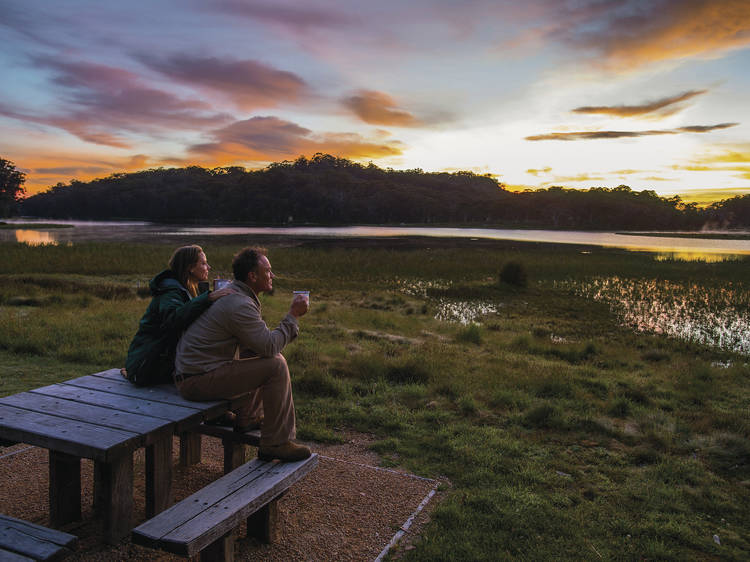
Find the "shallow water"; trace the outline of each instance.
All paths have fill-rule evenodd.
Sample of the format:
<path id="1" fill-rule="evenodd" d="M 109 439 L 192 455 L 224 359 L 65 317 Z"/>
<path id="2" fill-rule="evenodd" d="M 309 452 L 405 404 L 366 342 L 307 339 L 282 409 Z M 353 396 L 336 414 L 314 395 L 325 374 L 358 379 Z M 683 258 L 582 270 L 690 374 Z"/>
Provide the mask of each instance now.
<path id="1" fill-rule="evenodd" d="M 723 286 L 708 287 L 695 283 L 685 283 L 662 280 L 632 279 L 623 279 L 616 277 L 603 277 L 584 282 L 572 282 L 558 283 L 557 286 L 567 287 L 577 294 L 608 304 L 624 325 L 629 326 L 638 331 L 661 334 L 740 353 L 750 355 L 750 296 L 744 287 L 737 287 L 729 283 Z"/>
<path id="2" fill-rule="evenodd" d="M 8 219 L 8 223 L 44 223 L 69 224 L 75 227 L 61 229 L 29 228 L 0 230 L 0 240 L 23 242 L 30 244 L 53 244 L 103 240 L 114 241 L 140 241 L 158 238 L 192 238 L 212 236 L 251 236 L 255 235 L 274 236 L 336 238 L 421 236 L 447 238 L 490 239 L 569 244 L 624 248 L 629 250 L 654 252 L 663 259 L 678 259 L 716 261 L 750 254 L 750 240 L 690 238 L 663 236 L 639 236 L 634 234 L 607 232 L 505 229 L 405 227 L 352 226 L 346 227 L 289 227 L 285 228 L 209 226 L 202 227 L 168 225 L 144 222 L 106 221 L 71 221 L 44 219 Z"/>

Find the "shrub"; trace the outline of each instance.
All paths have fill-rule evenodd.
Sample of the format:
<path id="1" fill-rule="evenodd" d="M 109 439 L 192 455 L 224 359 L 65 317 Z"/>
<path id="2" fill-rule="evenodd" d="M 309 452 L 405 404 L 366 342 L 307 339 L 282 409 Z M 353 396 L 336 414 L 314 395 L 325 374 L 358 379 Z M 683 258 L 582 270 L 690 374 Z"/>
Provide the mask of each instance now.
<path id="1" fill-rule="evenodd" d="M 524 265 L 519 262 L 511 261 L 504 264 L 499 273 L 499 278 L 500 282 L 516 287 L 525 288 L 528 283 L 528 277 Z"/>
<path id="2" fill-rule="evenodd" d="M 477 324 L 474 323 L 469 325 L 465 328 L 459 331 L 456 336 L 457 341 L 476 344 L 476 345 L 481 345 L 482 341 L 481 327 Z"/>

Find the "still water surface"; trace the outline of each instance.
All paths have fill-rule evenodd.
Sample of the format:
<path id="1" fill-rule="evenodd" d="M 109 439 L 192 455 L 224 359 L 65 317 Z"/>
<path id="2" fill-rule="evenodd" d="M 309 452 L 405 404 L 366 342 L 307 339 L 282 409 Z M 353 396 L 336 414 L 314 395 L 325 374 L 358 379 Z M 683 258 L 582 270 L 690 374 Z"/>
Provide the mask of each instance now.
<path id="1" fill-rule="evenodd" d="M 511 240 L 521 241 L 586 245 L 623 248 L 628 250 L 654 252 L 663 258 L 694 259 L 718 261 L 750 254 L 750 240 L 691 238 L 667 236 L 639 236 L 635 234 L 606 232 L 504 229 L 358 226 L 338 227 L 296 227 L 274 228 L 269 227 L 187 226 L 168 225 L 144 222 L 97 222 L 50 220 L 13 219 L 5 221 L 9 223 L 24 223 L 24 228 L 0 230 L 0 240 L 23 242 L 29 244 L 61 244 L 88 241 L 138 241 L 162 238 L 194 238 L 210 236 L 258 236 L 322 237 L 326 238 L 426 236 L 430 237 Z M 72 228 L 34 228 L 27 225 L 35 223 L 71 224 Z"/>

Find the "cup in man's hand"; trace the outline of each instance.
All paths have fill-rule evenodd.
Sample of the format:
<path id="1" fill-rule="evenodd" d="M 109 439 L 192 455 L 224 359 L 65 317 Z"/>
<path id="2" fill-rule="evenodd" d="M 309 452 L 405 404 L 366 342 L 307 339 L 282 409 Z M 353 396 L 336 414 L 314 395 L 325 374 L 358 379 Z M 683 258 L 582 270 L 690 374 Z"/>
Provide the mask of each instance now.
<path id="1" fill-rule="evenodd" d="M 216 278 L 218 279 L 214 279 L 214 290 L 217 291 L 231 284 L 231 280 L 229 279 L 224 279 Z"/>
<path id="2" fill-rule="evenodd" d="M 308 290 L 295 290 L 294 292 L 293 290 L 294 297 L 295 299 L 297 295 L 302 295 L 309 306 L 310 302 L 310 291 Z"/>

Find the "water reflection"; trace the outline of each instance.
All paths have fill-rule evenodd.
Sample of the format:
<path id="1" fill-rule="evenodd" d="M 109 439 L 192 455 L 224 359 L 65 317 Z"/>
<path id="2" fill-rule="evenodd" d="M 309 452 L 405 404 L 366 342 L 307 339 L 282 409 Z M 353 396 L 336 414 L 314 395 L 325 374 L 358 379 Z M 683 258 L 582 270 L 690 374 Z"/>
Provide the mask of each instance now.
<path id="1" fill-rule="evenodd" d="M 210 236 L 275 236 L 341 238 L 364 237 L 399 237 L 412 236 L 448 238 L 509 240 L 622 248 L 633 251 L 657 252 L 665 259 L 683 259 L 711 261 L 733 259 L 750 254 L 750 239 L 674 237 L 668 234 L 643 236 L 619 232 L 602 232 L 476 228 L 385 227 L 373 226 L 325 227 L 288 227 L 284 228 L 229 226 L 177 226 L 143 222 L 54 220 L 55 223 L 71 225 L 75 228 L 54 230 L 40 229 L 52 241 L 145 241 L 157 239 L 192 239 Z M 25 230 L 30 229 L 27 225 L 34 222 L 49 223 L 51 219 L 11 219 L 8 223 L 22 223 Z M 0 240 L 14 240 L 13 230 L 0 230 Z M 749 234 L 736 231 L 736 235 Z"/>
<path id="2" fill-rule="evenodd" d="M 20 243 L 25 243 L 32 246 L 43 245 L 57 245 L 58 241 L 54 234 L 48 231 L 43 231 L 19 229 L 11 231 L 15 234 L 15 240 Z"/>
<path id="3" fill-rule="evenodd" d="M 717 263 L 725 261 L 733 261 L 743 259 L 743 255 L 729 253 L 723 254 L 703 252 L 670 251 L 666 252 L 658 252 L 654 254 L 655 261 L 700 261 L 708 263 Z"/>
<path id="4" fill-rule="evenodd" d="M 617 277 L 606 277 L 578 283 L 574 282 L 557 283 L 558 286 L 567 286 L 577 294 L 608 304 L 624 324 L 640 331 L 662 334 L 745 354 L 750 354 L 750 296 L 744 287 L 736 287 L 729 283 L 723 286 L 709 287 L 695 283 L 686 283 L 663 280 L 622 279 Z"/>
<path id="5" fill-rule="evenodd" d="M 482 318 L 488 315 L 498 313 L 498 309 L 502 306 L 488 301 L 471 301 L 451 299 L 440 297 L 434 301 L 437 309 L 434 319 L 450 322 L 457 322 L 464 325 L 472 323 L 479 323 Z M 426 299 L 430 297 L 430 290 L 444 290 L 451 287 L 452 281 L 437 279 L 433 280 L 419 279 L 401 279 L 397 278 L 395 282 L 399 290 L 405 294 Z"/>

